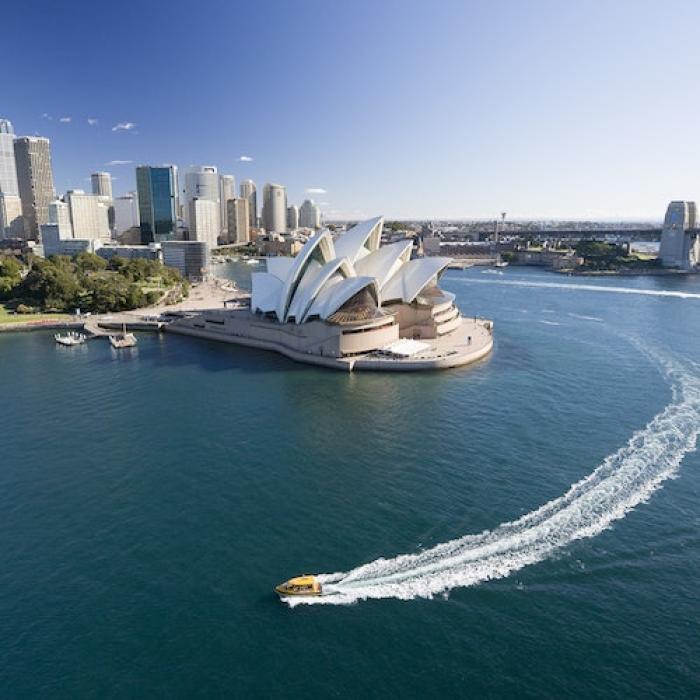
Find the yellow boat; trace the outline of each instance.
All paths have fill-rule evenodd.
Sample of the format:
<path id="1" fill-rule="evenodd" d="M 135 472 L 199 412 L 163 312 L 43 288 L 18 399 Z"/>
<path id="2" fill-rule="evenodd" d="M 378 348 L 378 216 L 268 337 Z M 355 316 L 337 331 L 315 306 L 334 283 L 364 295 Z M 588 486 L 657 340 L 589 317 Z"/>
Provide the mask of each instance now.
<path id="1" fill-rule="evenodd" d="M 322 586 L 315 576 L 308 574 L 292 578 L 282 583 L 275 587 L 275 592 L 282 597 L 291 596 L 318 596 L 322 595 Z"/>

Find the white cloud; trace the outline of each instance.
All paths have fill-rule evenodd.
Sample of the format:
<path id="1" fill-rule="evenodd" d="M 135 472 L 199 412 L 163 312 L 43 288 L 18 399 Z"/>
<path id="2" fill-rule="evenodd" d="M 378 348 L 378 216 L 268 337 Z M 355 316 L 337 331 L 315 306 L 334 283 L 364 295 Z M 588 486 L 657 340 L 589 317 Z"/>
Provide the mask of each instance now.
<path id="1" fill-rule="evenodd" d="M 94 118 L 87 118 L 87 121 L 88 125 L 93 126 L 97 124 L 98 123 L 98 119 Z"/>
<path id="2" fill-rule="evenodd" d="M 64 123 L 70 123 L 72 120 L 73 119 L 69 116 L 59 117 L 59 122 Z"/>
<path id="3" fill-rule="evenodd" d="M 131 130 L 135 128 L 137 124 L 130 122 L 121 122 L 112 127 L 112 131 L 127 130 Z"/>
<path id="4" fill-rule="evenodd" d="M 133 163 L 133 161 L 131 160 L 112 160 L 105 163 L 105 166 L 115 166 L 128 165 Z"/>
<path id="5" fill-rule="evenodd" d="M 47 113 L 43 113 L 42 116 L 42 118 L 49 120 L 53 120 L 53 117 Z"/>
<path id="6" fill-rule="evenodd" d="M 241 155 L 238 160 L 241 162 L 252 162 L 253 160 L 253 158 L 249 156 L 245 155 Z"/>
<path id="7" fill-rule="evenodd" d="M 327 193 L 327 190 L 322 188 L 309 188 L 305 190 L 307 194 L 316 194 L 318 195 Z"/>

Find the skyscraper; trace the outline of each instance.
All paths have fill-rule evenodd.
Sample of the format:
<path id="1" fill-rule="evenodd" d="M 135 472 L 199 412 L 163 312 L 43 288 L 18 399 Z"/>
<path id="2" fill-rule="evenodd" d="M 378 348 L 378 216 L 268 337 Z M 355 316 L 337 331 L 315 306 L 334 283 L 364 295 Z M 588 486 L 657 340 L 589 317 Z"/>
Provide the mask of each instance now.
<path id="1" fill-rule="evenodd" d="M 221 212 L 220 219 L 222 233 L 225 234 L 228 232 L 228 213 L 227 204 L 228 200 L 236 198 L 235 179 L 233 175 L 227 175 L 225 174 L 220 176 L 220 191 L 219 195 Z"/>
<path id="2" fill-rule="evenodd" d="M 228 243 L 246 243 L 250 242 L 250 230 L 249 199 L 242 197 L 227 201 L 227 206 L 228 210 L 227 214 L 229 223 Z"/>
<path id="3" fill-rule="evenodd" d="M 130 192 L 123 196 L 114 199 L 115 221 L 115 228 L 117 235 L 121 234 L 130 229 L 139 226 L 140 221 L 139 218 L 138 199 L 135 192 Z"/>
<path id="4" fill-rule="evenodd" d="M 210 248 L 216 247 L 218 243 L 218 239 L 220 231 L 220 209 L 219 202 L 204 198 L 194 198 L 189 201 L 189 219 L 190 223 L 189 232 L 189 240 L 204 242 Z"/>
<path id="5" fill-rule="evenodd" d="M 22 209 L 24 220 L 24 233 L 26 238 L 33 240 L 39 240 L 39 226 L 48 222 L 48 204 L 55 199 L 55 194 L 51 162 L 49 139 L 41 137 L 19 137 L 14 142 L 14 148 L 19 192 L 22 202 Z"/>
<path id="6" fill-rule="evenodd" d="M 302 204 L 300 209 L 299 222 L 301 227 L 306 228 L 319 229 L 321 226 L 320 208 L 311 200 L 307 199 Z"/>
<path id="7" fill-rule="evenodd" d="M 22 237 L 24 233 L 24 223 L 22 215 L 22 205 L 20 200 L 15 159 L 14 144 L 15 136 L 11 121 L 4 119 L 0 119 L 0 239 L 7 237 Z"/>
<path id="8" fill-rule="evenodd" d="M 13 196 L 19 196 L 17 173 L 15 161 L 14 141 L 15 137 L 12 123 L 6 119 L 0 119 L 0 193 Z"/>
<path id="9" fill-rule="evenodd" d="M 185 197 L 184 208 L 184 217 L 186 222 L 191 226 L 190 213 L 192 210 L 190 204 L 195 199 L 205 199 L 219 203 L 220 193 L 219 178 L 216 166 L 192 166 L 185 171 L 184 193 Z"/>
<path id="10" fill-rule="evenodd" d="M 91 175 L 92 194 L 102 196 L 111 199 L 113 198 L 112 189 L 112 182 L 110 173 L 106 172 L 96 172 Z"/>
<path id="11" fill-rule="evenodd" d="M 287 210 L 287 226 L 288 230 L 292 231 L 299 228 L 299 208 L 295 205 L 290 205 Z"/>
<path id="12" fill-rule="evenodd" d="M 240 186 L 240 196 L 248 200 L 249 218 L 249 224 L 250 228 L 255 228 L 257 224 L 257 197 L 255 183 L 249 179 L 242 182 Z"/>
<path id="13" fill-rule="evenodd" d="M 142 244 L 172 240 L 175 236 L 177 228 L 177 166 L 137 166 L 136 173 L 141 234 L 141 240 Z"/>
<path id="14" fill-rule="evenodd" d="M 283 185 L 268 183 L 264 186 L 263 195 L 263 226 L 267 232 L 282 233 L 286 233 L 287 202 L 286 189 Z"/>

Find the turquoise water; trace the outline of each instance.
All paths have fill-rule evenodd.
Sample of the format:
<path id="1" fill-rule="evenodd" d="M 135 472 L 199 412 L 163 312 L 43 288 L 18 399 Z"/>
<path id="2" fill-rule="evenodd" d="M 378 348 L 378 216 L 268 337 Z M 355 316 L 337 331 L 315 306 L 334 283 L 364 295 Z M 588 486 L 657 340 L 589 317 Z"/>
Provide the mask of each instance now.
<path id="1" fill-rule="evenodd" d="M 495 319 L 497 343 L 492 358 L 468 369 L 423 375 L 343 374 L 300 365 L 275 355 L 182 337 L 141 334 L 137 349 L 117 354 L 102 340 L 77 348 L 55 348 L 49 333 L 0 335 L 0 387 L 3 403 L 0 473 L 0 697 L 384 697 L 516 697 L 696 697 L 700 692 L 700 630 L 698 622 L 700 456 L 692 450 L 700 423 L 700 280 L 651 278 L 583 279 L 512 268 L 501 274 L 479 270 L 447 273 L 442 286 L 456 293 L 463 312 Z M 318 605 L 287 608 L 270 591 L 277 582 L 304 571 L 332 573 L 340 593 Z"/>

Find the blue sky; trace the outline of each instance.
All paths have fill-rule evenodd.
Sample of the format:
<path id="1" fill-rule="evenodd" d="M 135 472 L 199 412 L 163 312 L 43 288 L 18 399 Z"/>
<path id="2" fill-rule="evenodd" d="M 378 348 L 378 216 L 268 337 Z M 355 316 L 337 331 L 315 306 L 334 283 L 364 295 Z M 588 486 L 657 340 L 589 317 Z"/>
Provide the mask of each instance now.
<path id="1" fill-rule="evenodd" d="M 90 186 L 85 179 L 97 168 L 113 173 L 117 192 L 133 189 L 135 163 L 213 164 L 238 178 L 285 183 L 291 201 L 300 203 L 309 189 L 326 190 L 313 195 L 331 218 L 384 214 L 389 217 L 491 218 L 504 209 L 513 218 L 660 218 L 669 199 L 699 199 L 700 63 L 700 2 L 496 0 L 473 3 L 466 0 L 238 1 L 123 0 L 117 3 L 72 2 L 64 5 L 26 0 L 3 7 L 3 85 L 0 115 L 12 119 L 17 133 L 50 136 L 57 190 Z"/>

